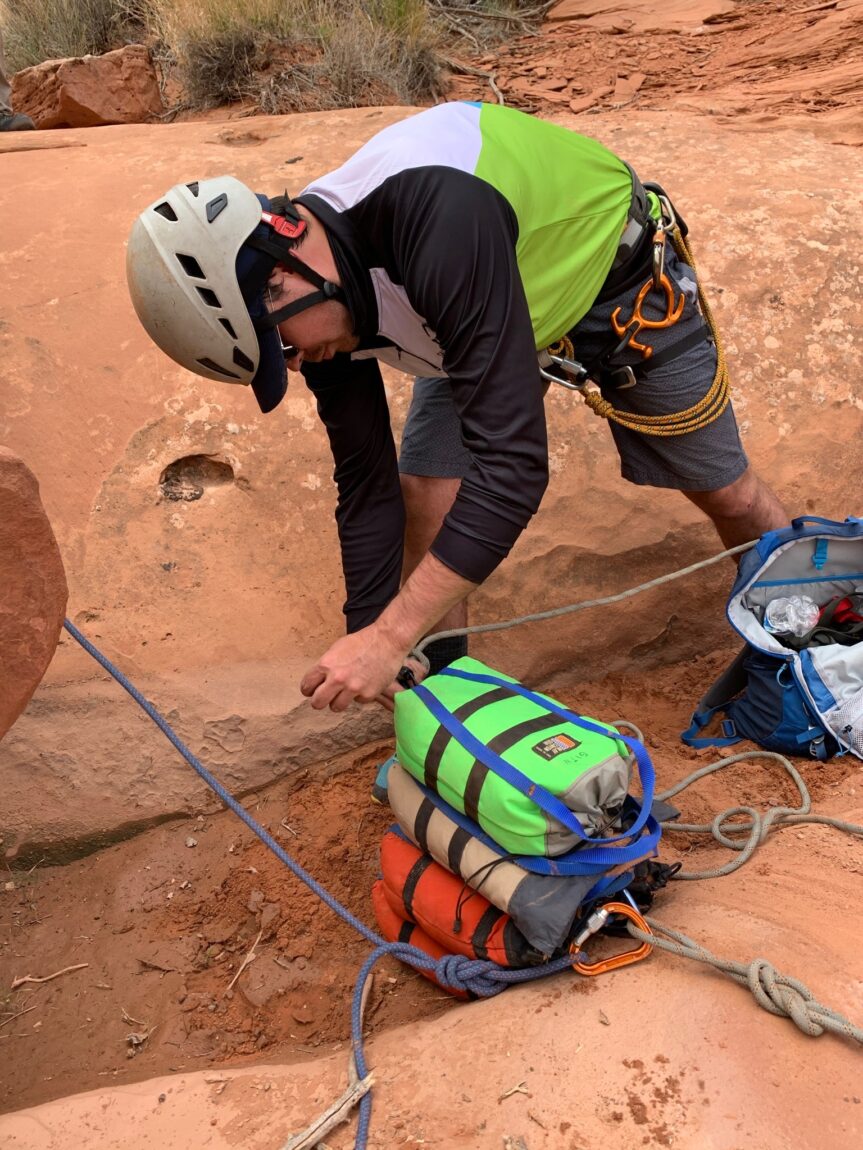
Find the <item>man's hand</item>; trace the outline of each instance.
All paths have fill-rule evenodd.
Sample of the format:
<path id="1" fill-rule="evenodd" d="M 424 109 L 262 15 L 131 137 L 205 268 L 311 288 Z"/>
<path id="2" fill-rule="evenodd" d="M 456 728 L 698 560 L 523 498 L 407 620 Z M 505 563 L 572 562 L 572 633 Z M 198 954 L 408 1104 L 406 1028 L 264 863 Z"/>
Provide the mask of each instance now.
<path id="1" fill-rule="evenodd" d="M 303 695 L 310 698 L 313 708 L 320 709 L 327 707 L 336 712 L 344 711 L 354 699 L 364 703 L 392 696 L 393 690 L 398 689 L 394 679 L 405 660 L 405 652 L 377 623 L 372 625 L 339 639 L 303 677 L 300 688 Z"/>
<path id="2" fill-rule="evenodd" d="M 378 700 L 389 709 L 399 686 L 394 681 L 407 653 L 438 619 L 473 590 L 475 585 L 450 570 L 429 554 L 420 563 L 395 598 L 373 624 L 338 640 L 302 679 L 301 690 L 317 710 L 329 707 L 334 711 L 344 711 L 351 701 L 368 702 Z"/>
<path id="3" fill-rule="evenodd" d="M 394 699 L 396 694 L 408 688 L 397 678 L 374 699 L 390 712 L 394 712 Z M 412 675 L 415 684 L 421 682 L 428 673 L 427 662 L 423 663 L 417 658 L 409 656 L 404 660 L 403 669 L 408 669 Z"/>

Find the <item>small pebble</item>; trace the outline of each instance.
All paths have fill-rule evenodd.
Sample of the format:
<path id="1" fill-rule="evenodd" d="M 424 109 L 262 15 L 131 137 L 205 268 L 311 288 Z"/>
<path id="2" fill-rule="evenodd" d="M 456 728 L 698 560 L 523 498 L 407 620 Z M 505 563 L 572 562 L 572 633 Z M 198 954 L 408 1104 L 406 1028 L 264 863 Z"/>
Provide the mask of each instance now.
<path id="1" fill-rule="evenodd" d="M 166 1100 L 166 1095 L 165 1093 L 161 1093 L 158 1097 L 158 1102 L 163 1104 Z"/>
<path id="2" fill-rule="evenodd" d="M 197 846 L 197 839 L 191 836 L 186 838 L 185 843 L 186 847 L 193 848 Z"/>

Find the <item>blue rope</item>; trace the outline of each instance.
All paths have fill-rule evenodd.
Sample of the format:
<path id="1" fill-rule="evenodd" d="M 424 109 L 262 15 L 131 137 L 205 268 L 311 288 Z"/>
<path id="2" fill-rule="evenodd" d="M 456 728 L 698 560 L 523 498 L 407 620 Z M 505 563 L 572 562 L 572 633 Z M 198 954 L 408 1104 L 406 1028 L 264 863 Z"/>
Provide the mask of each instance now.
<path id="1" fill-rule="evenodd" d="M 67 618 L 64 625 L 69 634 L 123 687 L 151 718 L 181 755 L 229 809 L 233 811 L 276 856 L 331 909 L 375 947 L 361 968 L 354 991 L 351 1014 L 352 1048 L 358 1077 L 363 1080 L 368 1073 L 363 1046 L 362 1005 L 364 987 L 376 963 L 384 956 L 390 955 L 420 971 L 429 972 L 442 987 L 480 997 L 494 997 L 510 985 L 535 980 L 567 969 L 583 955 L 569 955 L 532 968 L 509 969 L 488 961 L 472 959 L 462 955 L 447 955 L 437 960 L 422 950 L 404 943 L 388 943 L 350 912 L 281 847 L 184 744 L 162 716 L 121 671 L 90 642 Z M 371 1094 L 366 1092 L 360 1103 L 355 1150 L 366 1150 L 372 1103 Z"/>

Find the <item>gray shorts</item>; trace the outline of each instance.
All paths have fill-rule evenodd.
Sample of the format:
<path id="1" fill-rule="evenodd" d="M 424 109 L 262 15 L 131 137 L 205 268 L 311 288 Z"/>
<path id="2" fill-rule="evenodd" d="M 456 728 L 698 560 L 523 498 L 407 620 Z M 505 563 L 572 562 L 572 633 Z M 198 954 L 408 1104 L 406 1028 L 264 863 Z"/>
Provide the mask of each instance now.
<path id="1" fill-rule="evenodd" d="M 463 478 L 470 466 L 470 456 L 461 439 L 461 425 L 453 401 L 451 388 L 447 379 L 418 377 L 415 381 L 410 405 L 402 437 L 399 455 L 399 469 L 402 474 L 441 478 Z"/>
<path id="2" fill-rule="evenodd" d="M 608 421 L 620 456 L 622 477 L 636 484 L 690 491 L 713 491 L 729 485 L 741 476 L 749 464 L 740 440 L 734 412 L 730 403 L 721 416 L 703 428 L 678 436 L 664 437 L 643 435 Z M 463 477 L 466 473 L 471 459 L 461 440 L 460 425 L 447 379 L 417 379 L 403 435 L 399 464 L 401 473 L 437 477 Z M 651 373 L 630 389 L 608 388 L 602 394 L 620 410 L 655 415 L 684 411 L 701 400 L 713 382 L 716 366 L 716 348 L 705 340 Z M 595 305 L 573 331 L 576 358 L 587 363 L 605 349 L 614 335 L 609 316 L 618 305 L 628 319 L 641 282 L 616 297 Z M 647 331 L 645 337 L 656 353 L 687 335 L 702 320 L 696 305 L 696 285 L 693 270 L 679 261 L 670 247 L 666 257 L 666 271 L 675 287 L 675 299 L 681 290 L 687 299 L 682 317 L 672 328 Z M 638 352 L 619 362 L 639 363 Z"/>

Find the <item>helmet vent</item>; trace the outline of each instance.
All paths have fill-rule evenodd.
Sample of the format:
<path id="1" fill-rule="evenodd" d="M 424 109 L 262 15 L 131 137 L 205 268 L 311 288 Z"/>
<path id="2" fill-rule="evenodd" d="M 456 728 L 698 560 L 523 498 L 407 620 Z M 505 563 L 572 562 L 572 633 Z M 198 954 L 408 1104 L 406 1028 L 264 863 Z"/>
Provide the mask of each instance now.
<path id="1" fill-rule="evenodd" d="M 198 286 L 197 291 L 206 304 L 211 307 L 216 308 L 220 308 L 221 306 L 220 302 L 215 292 L 208 288 Z"/>
<path id="2" fill-rule="evenodd" d="M 187 275 L 194 278 L 207 279 L 197 260 L 193 257 L 188 255 L 177 253 L 177 258 Z"/>
<path id="3" fill-rule="evenodd" d="M 171 221 L 176 222 L 178 218 L 174 210 L 169 203 L 163 202 L 155 207 L 153 210 L 165 218 Z"/>
<path id="4" fill-rule="evenodd" d="M 217 372 L 226 377 L 232 379 L 239 379 L 240 377 L 234 373 L 224 368 L 209 358 L 204 357 L 197 360 L 198 363 L 209 370 Z"/>
<path id="5" fill-rule="evenodd" d="M 199 185 L 198 181 L 196 181 L 188 184 L 187 183 L 187 187 L 196 198 L 199 194 Z"/>
<path id="6" fill-rule="evenodd" d="M 233 360 L 235 364 L 244 370 L 250 372 L 254 370 L 254 363 L 247 355 L 238 348 L 235 347 L 233 353 Z"/>
<path id="7" fill-rule="evenodd" d="M 219 320 L 220 323 L 228 333 L 232 339 L 237 340 L 237 336 L 234 328 L 230 322 L 226 317 L 220 317 Z"/>
<path id="8" fill-rule="evenodd" d="M 212 223 L 223 210 L 227 206 L 228 198 L 226 193 L 222 193 L 207 203 L 206 210 L 208 223 Z"/>

